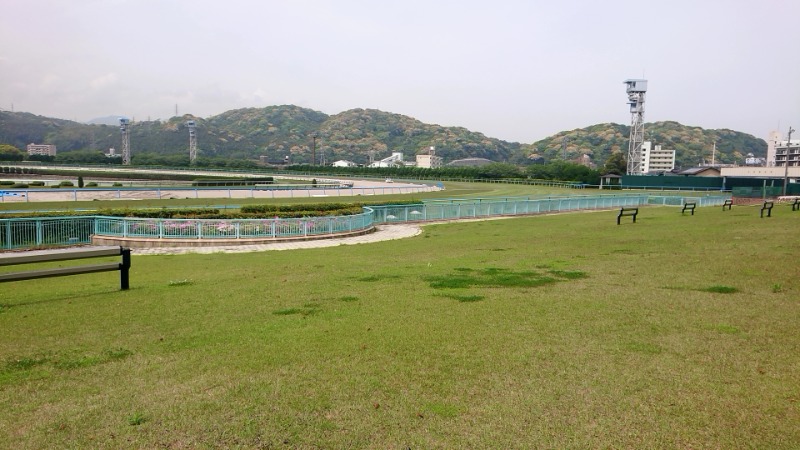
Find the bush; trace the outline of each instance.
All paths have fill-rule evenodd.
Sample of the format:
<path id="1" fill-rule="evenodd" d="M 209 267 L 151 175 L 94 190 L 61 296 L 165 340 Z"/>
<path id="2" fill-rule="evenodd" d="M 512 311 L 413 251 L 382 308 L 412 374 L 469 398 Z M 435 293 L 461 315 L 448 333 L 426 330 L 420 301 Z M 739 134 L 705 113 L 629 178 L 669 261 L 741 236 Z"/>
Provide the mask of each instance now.
<path id="1" fill-rule="evenodd" d="M 28 184 L 22 183 L 16 183 L 11 186 L 11 188 L 20 189 L 28 188 L 29 186 Z"/>
<path id="2" fill-rule="evenodd" d="M 116 182 L 111 186 L 116 187 L 122 187 L 123 185 L 122 183 Z"/>
<path id="3" fill-rule="evenodd" d="M 348 203 L 319 203 L 315 204 L 276 205 L 243 205 L 241 208 L 241 212 L 246 213 L 268 213 L 289 212 L 312 211 L 328 211 L 346 209 L 356 206 L 360 208 L 361 205 L 355 205 Z"/>
<path id="4" fill-rule="evenodd" d="M 0 186 L 10 186 L 15 184 L 15 182 L 10 180 L 0 180 Z"/>
<path id="5" fill-rule="evenodd" d="M 61 181 L 59 184 L 59 186 L 64 187 L 74 187 L 74 184 L 70 181 L 64 180 L 66 181 Z"/>
<path id="6" fill-rule="evenodd" d="M 46 184 L 42 181 L 33 181 L 29 183 L 31 187 L 32 186 L 43 186 Z"/>
<path id="7" fill-rule="evenodd" d="M 95 182 L 88 182 L 90 183 L 86 183 L 85 187 L 98 187 L 98 184 Z"/>

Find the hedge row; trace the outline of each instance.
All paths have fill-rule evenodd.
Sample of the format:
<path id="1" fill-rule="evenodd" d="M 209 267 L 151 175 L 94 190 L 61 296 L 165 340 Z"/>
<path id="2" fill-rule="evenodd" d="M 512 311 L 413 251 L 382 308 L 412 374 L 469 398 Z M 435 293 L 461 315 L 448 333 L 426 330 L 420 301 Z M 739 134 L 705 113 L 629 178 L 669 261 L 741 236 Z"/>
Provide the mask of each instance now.
<path id="1" fill-rule="evenodd" d="M 305 204 L 283 205 L 268 204 L 256 205 L 243 205 L 240 209 L 242 213 L 267 213 L 290 212 L 307 211 L 311 210 L 322 211 L 329 211 L 348 208 L 355 206 L 351 203 L 318 203 L 316 204 Z"/>
<path id="2" fill-rule="evenodd" d="M 363 210 L 361 206 L 351 205 L 345 205 L 335 209 L 320 210 L 316 209 L 301 209 L 290 211 L 244 212 L 222 212 L 218 209 L 212 208 L 177 209 L 104 209 L 96 211 L 96 214 L 90 214 L 85 211 L 79 212 L 38 212 L 34 214 L 36 218 L 81 216 L 94 215 L 113 217 L 174 219 L 257 219 L 343 216 L 360 214 Z M 0 215 L 0 218 L 32 218 L 31 214 L 21 213 Z"/>

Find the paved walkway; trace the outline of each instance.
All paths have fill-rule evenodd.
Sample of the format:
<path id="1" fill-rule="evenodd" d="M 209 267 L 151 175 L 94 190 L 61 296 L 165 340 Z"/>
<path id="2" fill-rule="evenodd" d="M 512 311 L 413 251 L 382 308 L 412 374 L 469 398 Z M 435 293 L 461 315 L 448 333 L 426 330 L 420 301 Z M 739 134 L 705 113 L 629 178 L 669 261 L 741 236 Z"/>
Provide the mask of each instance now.
<path id="1" fill-rule="evenodd" d="M 329 247 L 344 245 L 352 245 L 413 237 L 421 233 L 421 227 L 416 224 L 393 224 L 391 225 L 378 225 L 375 232 L 368 234 L 357 236 L 342 238 L 289 242 L 279 242 L 249 245 L 200 247 L 142 248 L 134 248 L 130 251 L 136 255 L 162 255 L 195 253 L 199 254 L 222 253 L 235 253 L 284 250 Z"/>

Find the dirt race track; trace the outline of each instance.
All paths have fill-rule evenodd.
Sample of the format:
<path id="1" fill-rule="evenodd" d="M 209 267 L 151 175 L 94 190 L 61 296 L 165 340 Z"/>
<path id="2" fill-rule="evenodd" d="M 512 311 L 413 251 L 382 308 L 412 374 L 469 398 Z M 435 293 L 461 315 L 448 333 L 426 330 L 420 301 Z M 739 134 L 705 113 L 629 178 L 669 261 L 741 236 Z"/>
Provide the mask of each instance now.
<path id="1" fill-rule="evenodd" d="M 6 203 L 29 202 L 67 202 L 74 201 L 155 199 L 212 198 L 290 198 L 362 196 L 402 194 L 437 191 L 439 187 L 424 184 L 379 182 L 358 180 L 347 180 L 348 185 L 338 188 L 327 187 L 312 189 L 271 189 L 267 187 L 256 187 L 204 188 L 200 187 L 128 188 L 88 188 L 28 189 L 0 190 L 0 202 Z"/>

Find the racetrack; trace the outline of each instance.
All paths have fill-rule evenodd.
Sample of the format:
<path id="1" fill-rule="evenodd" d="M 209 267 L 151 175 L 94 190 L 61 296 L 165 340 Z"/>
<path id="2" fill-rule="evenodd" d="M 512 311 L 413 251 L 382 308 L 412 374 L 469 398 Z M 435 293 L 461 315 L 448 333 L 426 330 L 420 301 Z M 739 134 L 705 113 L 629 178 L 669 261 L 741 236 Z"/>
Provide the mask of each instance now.
<path id="1" fill-rule="evenodd" d="M 316 188 L 304 186 L 293 189 L 283 186 L 279 189 L 266 186 L 230 187 L 129 187 L 67 188 L 7 189 L 0 192 L 0 202 L 58 202 L 108 200 L 169 199 L 198 198 L 263 198 L 267 199 L 278 198 L 341 197 L 405 194 L 438 191 L 440 187 L 425 184 L 386 182 L 363 180 L 338 180 L 326 179 L 325 182 L 340 182 L 343 186 L 335 188 L 328 186 Z"/>

